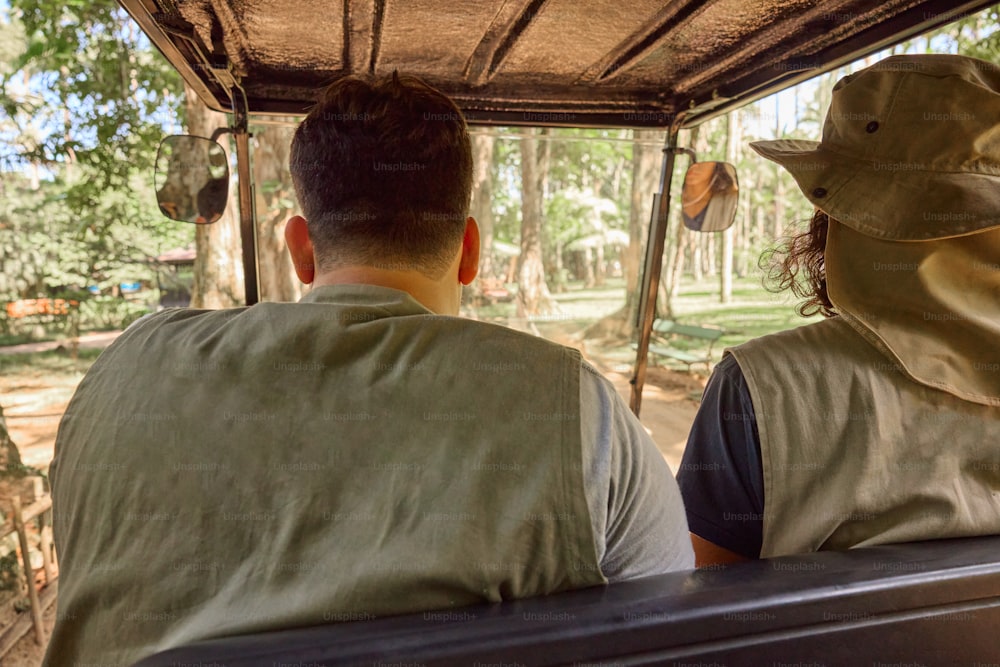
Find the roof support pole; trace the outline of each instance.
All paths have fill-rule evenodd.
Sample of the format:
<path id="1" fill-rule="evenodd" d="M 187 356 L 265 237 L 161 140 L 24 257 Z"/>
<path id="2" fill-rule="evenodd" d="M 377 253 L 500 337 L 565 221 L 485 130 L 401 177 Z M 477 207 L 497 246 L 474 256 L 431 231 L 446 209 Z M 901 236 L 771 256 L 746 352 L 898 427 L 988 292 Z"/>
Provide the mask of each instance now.
<path id="1" fill-rule="evenodd" d="M 671 201 L 670 192 L 677 148 L 677 141 L 680 125 L 676 121 L 671 126 L 666 136 L 661 167 L 660 190 L 654 197 L 640 287 L 637 324 L 639 329 L 639 336 L 633 376 L 630 380 L 631 388 L 630 408 L 637 417 L 639 416 L 647 366 L 649 341 L 656 310 L 655 305 L 660 279 Z"/>
<path id="2" fill-rule="evenodd" d="M 234 87 L 231 98 L 233 102 L 234 118 L 233 134 L 236 147 L 240 225 L 245 288 L 245 301 L 247 306 L 257 304 L 260 291 L 258 270 L 256 217 L 254 190 L 252 180 L 252 167 L 249 143 L 247 99 L 243 91 Z"/>

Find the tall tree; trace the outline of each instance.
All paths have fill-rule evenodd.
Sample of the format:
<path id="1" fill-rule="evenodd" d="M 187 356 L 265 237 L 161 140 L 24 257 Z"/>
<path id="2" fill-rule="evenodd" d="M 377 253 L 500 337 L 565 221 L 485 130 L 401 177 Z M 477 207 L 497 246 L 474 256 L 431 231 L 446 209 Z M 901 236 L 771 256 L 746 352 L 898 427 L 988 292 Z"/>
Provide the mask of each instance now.
<path id="1" fill-rule="evenodd" d="M 679 206 L 673 207 L 675 237 L 673 242 L 672 253 L 667 250 L 670 258 L 661 274 L 657 303 L 658 312 L 663 313 L 667 317 L 674 317 L 674 312 L 673 304 L 680 287 L 681 278 L 684 274 L 686 241 L 691 235 L 687 230 L 683 223 L 681 211 Z M 693 147 L 699 156 L 705 154 L 708 148 L 708 143 L 702 131 L 704 124 L 692 127 L 686 144 Z M 680 186 L 678 186 L 673 201 L 675 202 L 679 199 Z M 675 178 L 674 182 L 682 180 Z"/>
<path id="2" fill-rule="evenodd" d="M 470 215 L 476 219 L 479 225 L 481 242 L 481 254 L 480 273 L 484 278 L 488 278 L 493 274 L 492 257 L 492 249 L 494 234 L 493 205 L 493 177 L 494 137 L 484 133 L 472 133 L 473 163 L 474 167 L 470 208 Z"/>
<path id="3" fill-rule="evenodd" d="M 630 194 L 629 221 L 629 243 L 624 254 L 623 269 L 626 282 L 626 316 L 631 322 L 638 304 L 641 255 L 644 241 L 647 235 L 653 200 L 658 187 L 658 180 L 662 158 L 662 145 L 665 139 L 664 132 L 657 130 L 635 130 L 632 158 L 632 184 Z"/>
<path id="4" fill-rule="evenodd" d="M 288 218 L 296 212 L 294 190 L 289 170 L 289 158 L 294 119 L 288 118 L 289 125 L 272 125 L 254 130 L 253 173 L 257 196 L 256 204 L 258 237 L 257 242 L 261 291 L 260 296 L 261 301 L 296 301 L 301 295 L 301 286 L 295 274 L 284 240 L 284 228 Z"/>
<path id="5" fill-rule="evenodd" d="M 22 296 L 38 296 L 93 284 L 106 287 L 123 280 L 153 279 L 149 258 L 194 236 L 192 228 L 163 223 L 150 188 L 150 177 L 158 140 L 162 134 L 161 118 L 176 116 L 181 92 L 180 77 L 158 56 L 129 17 L 116 3 L 107 0 L 91 3 L 61 3 L 50 0 L 12 0 L 9 10 L 2 12 L 4 61 L 0 69 L 0 100 L 7 115 L 0 124 L 0 170 L 5 171 L 4 180 L 13 185 L 5 194 L 7 213 L 0 210 L 0 230 L 9 229 L 13 240 L 0 238 L 5 256 L 34 277 L 29 282 L 0 280 Z"/>
<path id="6" fill-rule="evenodd" d="M 734 239 L 735 229 L 731 227 L 722 232 L 722 265 L 720 271 L 720 303 L 729 303 L 732 299 L 732 285 L 733 263 Z M 734 165 L 739 163 L 738 155 L 741 139 L 740 113 L 734 112 L 727 115 L 726 154 L 726 162 Z"/>
<path id="7" fill-rule="evenodd" d="M 101 190 L 129 190 L 131 176 L 139 171 L 148 177 L 162 129 L 158 119 L 177 110 L 181 77 L 155 52 L 124 10 L 112 1 L 62 3 L 51 0 L 13 0 L 10 7 L 19 13 L 29 45 L 13 69 L 17 72 L 31 72 L 32 86 L 44 103 L 36 108 L 52 117 L 57 131 L 49 132 L 23 155 L 46 166 L 68 158 L 93 168 L 81 182 L 69 203 L 84 210 Z"/>
<path id="8" fill-rule="evenodd" d="M 211 224 L 197 225 L 195 242 L 196 250 L 191 306 L 197 308 L 226 308 L 244 303 L 244 288 L 238 208 L 236 204 L 235 188 L 231 188 L 229 204 L 220 219 Z M 195 92 L 185 85 L 188 132 L 200 136 L 210 136 L 217 127 L 225 127 L 228 123 L 226 115 L 209 109 L 197 96 Z M 223 140 L 222 145 L 230 156 L 228 141 Z"/>
<path id="9" fill-rule="evenodd" d="M 552 298 L 546 282 L 543 260 L 542 242 L 544 182 L 547 168 L 544 149 L 540 151 L 537 130 L 527 127 L 521 133 L 520 151 L 521 155 L 522 215 L 520 253 L 517 270 L 518 282 L 517 313 L 519 317 L 551 313 L 556 310 L 556 303 Z"/>

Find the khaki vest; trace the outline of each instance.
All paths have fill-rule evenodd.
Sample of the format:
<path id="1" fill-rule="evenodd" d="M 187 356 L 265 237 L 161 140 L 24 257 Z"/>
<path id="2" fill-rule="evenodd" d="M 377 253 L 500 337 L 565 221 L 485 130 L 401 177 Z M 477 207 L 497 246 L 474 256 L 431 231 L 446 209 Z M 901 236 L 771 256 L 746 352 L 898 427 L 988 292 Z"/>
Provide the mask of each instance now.
<path id="1" fill-rule="evenodd" d="M 175 310 L 156 315 L 128 329 L 98 360 L 82 382 L 61 424 L 52 471 L 56 539 L 61 558 L 59 616 L 47 659 L 54 665 L 74 661 L 128 664 L 155 651 L 206 638 L 335 621 L 349 621 L 550 593 L 604 583 L 582 482 L 578 352 L 498 326 L 431 314 L 405 293 L 370 286 L 317 287 L 299 304 L 269 303 L 223 311 Z"/>
<path id="2" fill-rule="evenodd" d="M 940 538 L 1000 533 L 1000 409 L 971 402 L 908 379 L 897 363 L 889 360 L 839 317 L 748 342 L 731 350 L 746 378 L 756 414 L 761 444 L 765 500 L 761 557 Z"/>

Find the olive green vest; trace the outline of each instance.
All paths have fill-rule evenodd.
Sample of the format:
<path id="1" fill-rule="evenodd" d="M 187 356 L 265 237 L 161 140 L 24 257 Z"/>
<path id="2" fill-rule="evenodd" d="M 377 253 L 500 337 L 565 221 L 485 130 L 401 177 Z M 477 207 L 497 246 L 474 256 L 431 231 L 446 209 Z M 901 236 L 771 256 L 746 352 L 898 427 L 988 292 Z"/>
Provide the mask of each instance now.
<path id="1" fill-rule="evenodd" d="M 432 314 L 405 293 L 371 286 L 318 287 L 299 303 L 269 303 L 225 311 L 172 310 L 137 323 L 100 357 L 78 388 L 60 427 L 52 473 L 57 545 L 61 558 L 59 615 L 48 657 L 53 665 L 75 661 L 128 663 L 155 651 L 205 638 L 329 622 L 357 620 L 543 594 L 604 583 L 582 483 L 579 377 L 581 361 L 576 351 L 494 325 Z"/>
<path id="2" fill-rule="evenodd" d="M 762 557 L 940 538 L 1000 533 L 1000 409 L 959 399 L 951 394 L 910 380 L 900 369 L 839 317 L 748 342 L 731 350 L 743 371 L 752 398 L 760 436 L 765 498 Z"/>

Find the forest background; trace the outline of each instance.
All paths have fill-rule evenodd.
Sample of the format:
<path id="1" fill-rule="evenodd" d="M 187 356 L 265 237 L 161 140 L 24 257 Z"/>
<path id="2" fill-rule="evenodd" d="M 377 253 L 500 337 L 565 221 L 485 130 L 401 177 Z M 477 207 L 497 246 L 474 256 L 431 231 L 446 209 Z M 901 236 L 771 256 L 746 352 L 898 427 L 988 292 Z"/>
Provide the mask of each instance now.
<path id="1" fill-rule="evenodd" d="M 239 306 L 243 293 L 235 199 L 219 223 L 202 227 L 168 221 L 158 210 L 151 181 L 159 139 L 170 133 L 209 134 L 227 118 L 206 109 L 114 1 L 9 0 L 0 10 L 0 301 L 41 297 L 79 299 L 84 328 L 120 327 L 156 308 L 168 290 L 190 292 L 193 307 Z M 476 167 L 472 211 L 483 231 L 483 268 L 467 299 L 469 314 L 476 315 L 484 292 L 513 296 L 509 314 L 523 318 L 558 316 L 559 306 L 552 294 L 613 284 L 620 291 L 622 306 L 614 311 L 620 335 L 628 336 L 652 198 L 658 187 L 663 131 L 473 128 Z M 659 304 L 660 312 L 671 314 L 683 278 L 718 278 L 718 298 L 723 303 L 731 299 L 733 278 L 757 276 L 760 253 L 809 217 L 811 209 L 787 173 L 748 150 L 748 141 L 778 137 L 818 139 L 833 84 L 844 75 L 890 54 L 886 51 L 681 133 L 680 145 L 693 147 L 701 160 L 727 160 L 737 166 L 741 188 L 736 224 L 725 233 L 693 234 L 671 219 Z M 252 124 L 262 300 L 295 300 L 302 294 L 283 247 L 282 225 L 297 208 L 287 169 L 289 143 L 296 119 L 271 119 Z M 892 49 L 891 53 L 952 52 L 1000 61 L 1000 4 Z M 194 264 L 187 273 L 156 259 L 187 248 L 195 249 Z M 35 332 L 18 331 L 0 307 L 0 342 L 14 342 Z"/>

